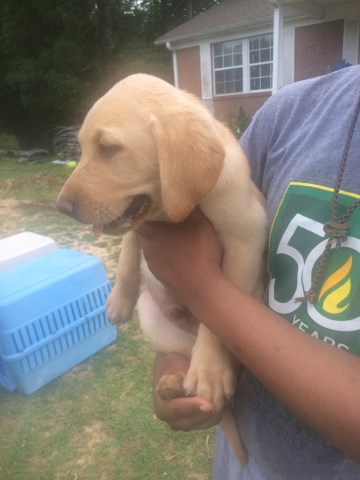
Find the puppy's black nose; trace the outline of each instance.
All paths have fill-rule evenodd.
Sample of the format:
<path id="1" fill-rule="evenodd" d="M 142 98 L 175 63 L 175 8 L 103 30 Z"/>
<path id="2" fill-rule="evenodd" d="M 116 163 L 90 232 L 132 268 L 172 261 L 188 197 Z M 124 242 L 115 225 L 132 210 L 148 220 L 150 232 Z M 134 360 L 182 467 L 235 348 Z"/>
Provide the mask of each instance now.
<path id="1" fill-rule="evenodd" d="M 71 200 L 59 198 L 57 202 L 57 209 L 62 213 L 67 215 L 72 216 L 74 211 L 74 204 Z"/>

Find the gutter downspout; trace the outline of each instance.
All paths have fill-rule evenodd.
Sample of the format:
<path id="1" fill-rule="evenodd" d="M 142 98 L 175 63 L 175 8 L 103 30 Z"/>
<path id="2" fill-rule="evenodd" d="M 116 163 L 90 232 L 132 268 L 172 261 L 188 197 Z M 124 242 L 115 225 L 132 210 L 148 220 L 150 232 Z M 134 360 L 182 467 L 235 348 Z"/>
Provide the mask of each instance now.
<path id="1" fill-rule="evenodd" d="M 269 0 L 274 8 L 273 33 L 273 38 L 274 42 L 273 47 L 273 77 L 272 94 L 276 93 L 282 86 L 283 82 L 283 27 L 284 23 L 283 8 L 283 0 Z"/>
<path id="2" fill-rule="evenodd" d="M 174 83 L 175 87 L 179 88 L 179 82 L 178 69 L 177 60 L 176 49 L 172 47 L 171 43 L 170 42 L 166 42 L 166 48 L 170 51 L 172 52 L 173 68 L 174 79 Z"/>

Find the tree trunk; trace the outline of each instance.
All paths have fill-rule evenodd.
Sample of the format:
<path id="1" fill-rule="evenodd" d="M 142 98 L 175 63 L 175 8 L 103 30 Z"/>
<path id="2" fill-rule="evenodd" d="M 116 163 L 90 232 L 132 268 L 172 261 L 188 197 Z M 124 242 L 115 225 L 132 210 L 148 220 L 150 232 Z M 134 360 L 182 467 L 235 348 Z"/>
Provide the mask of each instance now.
<path id="1" fill-rule="evenodd" d="M 116 72 L 116 65 L 114 57 L 114 52 L 115 48 L 114 43 L 111 20 L 110 4 L 108 0 L 96 0 L 98 25 L 99 27 L 100 43 L 102 54 L 102 62 L 105 76 L 111 84 L 113 80 Z"/>
<path id="2" fill-rule="evenodd" d="M 193 13 L 192 0 L 187 0 L 186 3 L 187 19 L 189 20 L 193 17 Z"/>

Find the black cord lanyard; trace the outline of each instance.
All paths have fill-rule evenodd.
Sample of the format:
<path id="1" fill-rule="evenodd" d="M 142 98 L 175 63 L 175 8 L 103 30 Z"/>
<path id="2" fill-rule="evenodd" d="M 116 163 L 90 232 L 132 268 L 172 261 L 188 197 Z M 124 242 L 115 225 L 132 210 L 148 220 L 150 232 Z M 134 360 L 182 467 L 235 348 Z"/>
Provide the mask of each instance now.
<path id="1" fill-rule="evenodd" d="M 316 302 L 318 295 L 318 288 L 330 252 L 333 246 L 340 248 L 347 239 L 348 231 L 348 225 L 347 220 L 350 216 L 360 205 L 360 197 L 344 212 L 342 216 L 338 219 L 338 198 L 343 177 L 355 128 L 360 112 L 360 93 L 359 95 L 345 145 L 339 169 L 331 206 L 331 220 L 324 225 L 324 231 L 329 237 L 328 241 L 319 261 L 310 289 L 304 293 L 304 297 L 295 300 L 300 301 L 306 300 L 312 304 Z"/>

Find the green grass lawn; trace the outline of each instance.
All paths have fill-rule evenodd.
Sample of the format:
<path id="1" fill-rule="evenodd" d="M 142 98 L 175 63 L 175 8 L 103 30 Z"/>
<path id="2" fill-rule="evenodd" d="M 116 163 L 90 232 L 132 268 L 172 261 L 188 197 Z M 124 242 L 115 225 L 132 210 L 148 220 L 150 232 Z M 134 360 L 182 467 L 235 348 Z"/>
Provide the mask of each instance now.
<path id="1" fill-rule="evenodd" d="M 120 328 L 117 341 L 42 389 L 29 396 L 14 392 L 10 393 L 0 387 L 0 478 L 6 480 L 177 480 L 188 479 L 205 480 L 210 478 L 214 431 L 184 433 L 171 431 L 166 425 L 154 418 L 151 397 L 151 376 L 153 349 L 143 338 L 136 317 L 131 322 Z M 57 212 L 54 206 L 57 194 L 70 171 L 67 167 L 49 164 L 27 165 L 0 158 L 0 238 L 24 231 L 31 231 L 53 237 L 60 246 L 94 254 L 103 261 L 112 282 L 114 278 L 116 263 L 120 248 L 118 239 L 93 236 L 89 227 L 80 225 Z"/>

